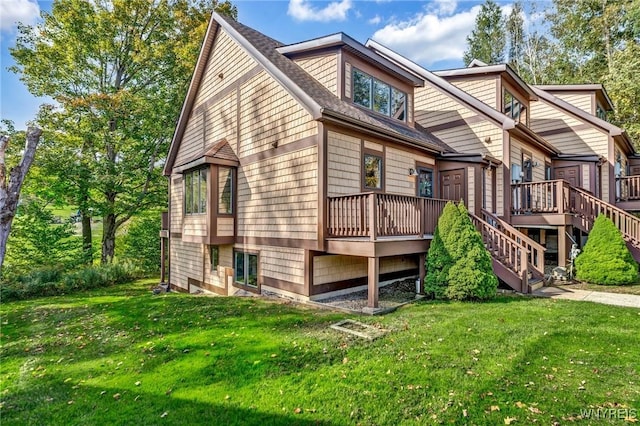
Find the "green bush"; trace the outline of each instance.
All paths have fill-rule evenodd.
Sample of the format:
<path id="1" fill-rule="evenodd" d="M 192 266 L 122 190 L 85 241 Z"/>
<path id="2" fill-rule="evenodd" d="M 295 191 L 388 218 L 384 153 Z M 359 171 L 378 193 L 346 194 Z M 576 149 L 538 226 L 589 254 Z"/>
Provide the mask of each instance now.
<path id="1" fill-rule="evenodd" d="M 469 217 L 466 207 L 461 202 L 458 207 L 450 201 L 445 207 L 439 219 L 431 246 L 427 255 L 426 263 L 425 292 L 428 296 L 457 300 L 485 300 L 495 296 L 498 283 L 497 277 L 493 274 L 491 257 L 484 245 L 480 233 L 476 230 Z"/>
<path id="2" fill-rule="evenodd" d="M 13 277 L 9 280 L 5 278 L 0 284 L 0 300 L 5 301 L 26 299 L 36 297 L 59 295 L 81 290 L 110 286 L 131 281 L 136 277 L 131 267 L 121 264 L 110 264 L 112 265 L 93 266 L 67 272 L 63 272 L 58 268 L 44 268 L 24 275 Z"/>
<path id="3" fill-rule="evenodd" d="M 608 285 L 623 285 L 633 283 L 638 279 L 638 265 L 632 257 L 620 232 L 611 220 L 604 215 L 600 215 L 596 219 L 583 251 L 575 260 L 576 279 L 590 283 Z"/>
<path id="4" fill-rule="evenodd" d="M 23 202 L 20 206 L 13 222 L 10 236 L 8 240 L 6 261 L 2 271 L 3 275 L 29 275 L 29 271 L 38 268 L 42 270 L 54 270 L 58 268 L 66 269 L 75 267 L 79 263 L 81 248 L 81 239 L 75 235 L 75 226 L 70 222 L 56 223 L 54 215 L 47 207 L 46 203 L 37 199 L 31 199 Z"/>
<path id="5" fill-rule="evenodd" d="M 123 240 L 122 259 L 129 263 L 146 275 L 155 275 L 159 274 L 161 253 L 160 248 L 160 239 L 159 235 L 161 227 L 160 214 L 149 214 L 133 219 Z"/>

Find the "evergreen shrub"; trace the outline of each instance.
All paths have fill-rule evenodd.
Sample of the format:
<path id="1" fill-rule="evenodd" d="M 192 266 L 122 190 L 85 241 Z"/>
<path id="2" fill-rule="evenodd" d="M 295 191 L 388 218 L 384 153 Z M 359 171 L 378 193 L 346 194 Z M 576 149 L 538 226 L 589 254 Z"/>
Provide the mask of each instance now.
<path id="1" fill-rule="evenodd" d="M 611 285 L 624 285 L 636 282 L 638 277 L 638 265 L 634 260 L 620 232 L 612 221 L 604 215 L 598 215 L 581 254 L 575 259 L 576 279 L 594 284 Z"/>
<path id="2" fill-rule="evenodd" d="M 438 221 L 433 240 L 426 258 L 425 294 L 440 299 L 465 300 L 485 300 L 495 297 L 498 280 L 493 272 L 490 253 L 485 248 L 481 235 L 475 228 L 469 217 L 466 207 L 461 202 L 458 206 L 450 201 L 445 207 Z"/>

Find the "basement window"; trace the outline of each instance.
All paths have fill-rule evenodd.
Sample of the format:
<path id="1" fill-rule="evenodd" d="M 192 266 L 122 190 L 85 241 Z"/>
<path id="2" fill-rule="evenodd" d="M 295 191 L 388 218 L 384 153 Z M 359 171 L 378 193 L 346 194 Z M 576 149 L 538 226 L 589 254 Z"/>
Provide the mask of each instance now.
<path id="1" fill-rule="evenodd" d="M 235 252 L 234 266 L 234 279 L 235 283 L 245 286 L 256 288 L 258 287 L 258 255 L 254 253 L 239 252 Z"/>

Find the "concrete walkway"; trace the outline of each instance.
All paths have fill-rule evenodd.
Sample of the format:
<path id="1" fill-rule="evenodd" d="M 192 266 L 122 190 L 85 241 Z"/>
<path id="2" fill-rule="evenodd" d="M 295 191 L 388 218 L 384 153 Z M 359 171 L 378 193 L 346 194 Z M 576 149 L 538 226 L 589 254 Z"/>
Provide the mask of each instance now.
<path id="1" fill-rule="evenodd" d="M 542 297 L 549 297 L 555 299 L 578 300 L 620 306 L 640 308 L 640 295 L 623 294 L 615 293 L 599 292 L 587 290 L 570 289 L 566 287 L 543 287 L 533 292 L 534 295 Z"/>

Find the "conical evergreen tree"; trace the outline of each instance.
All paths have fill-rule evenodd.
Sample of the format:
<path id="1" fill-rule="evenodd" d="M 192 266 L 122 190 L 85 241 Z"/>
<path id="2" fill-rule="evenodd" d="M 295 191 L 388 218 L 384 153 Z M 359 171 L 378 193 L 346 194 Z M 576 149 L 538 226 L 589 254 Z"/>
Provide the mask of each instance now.
<path id="1" fill-rule="evenodd" d="M 638 265 L 634 260 L 625 243 L 620 232 L 611 220 L 604 215 L 600 215 L 596 219 L 583 251 L 575 260 L 575 264 L 577 272 L 576 279 L 596 284 L 613 285 L 623 285 L 635 282 L 638 277 Z"/>
<path id="2" fill-rule="evenodd" d="M 426 259 L 425 294 L 440 299 L 444 298 L 460 300 L 470 299 L 474 300 L 492 298 L 495 294 L 498 281 L 492 270 L 491 258 L 482 241 L 482 237 L 472 224 L 465 206 L 461 202 L 458 207 L 450 201 L 445 207 L 438 221 L 433 240 Z"/>

